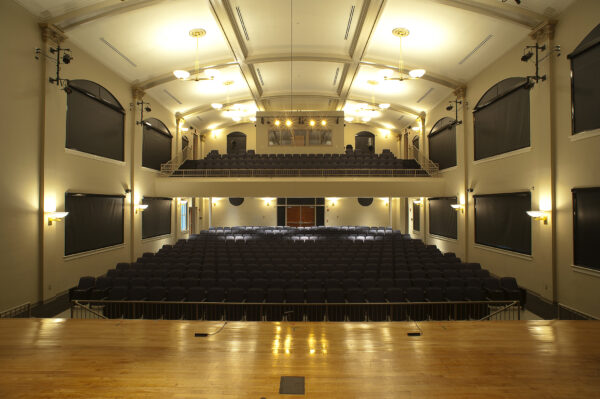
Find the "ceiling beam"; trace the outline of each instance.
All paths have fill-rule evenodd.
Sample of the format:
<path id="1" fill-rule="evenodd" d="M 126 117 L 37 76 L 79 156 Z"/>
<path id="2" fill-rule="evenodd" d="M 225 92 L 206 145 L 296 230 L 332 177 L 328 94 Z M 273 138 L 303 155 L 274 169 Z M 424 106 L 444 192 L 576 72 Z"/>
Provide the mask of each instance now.
<path id="1" fill-rule="evenodd" d="M 248 51 L 243 38 L 235 21 L 235 18 L 229 0 L 209 0 L 212 13 L 217 21 L 238 65 L 258 108 L 262 111 L 264 108 L 260 100 L 262 95 L 262 89 L 253 65 L 247 63 L 246 59 L 248 55 Z"/>
<path id="2" fill-rule="evenodd" d="M 360 65 L 370 39 L 373 33 L 384 7 L 385 0 L 364 0 L 360 15 L 357 24 L 350 48 L 349 55 L 352 61 L 346 64 L 342 72 L 338 89 L 340 100 L 337 106 L 338 110 L 341 110 L 349 94 L 351 87 Z"/>
<path id="3" fill-rule="evenodd" d="M 427 73 L 419 79 L 432 82 L 453 89 L 464 86 L 464 83 L 447 77 L 442 75 L 437 74 L 427 71 Z M 362 65 L 373 67 L 379 69 L 390 69 L 399 72 L 399 67 L 396 65 L 391 65 L 385 61 L 378 60 L 372 59 L 367 59 L 360 62 L 361 66 Z M 418 67 L 404 64 L 403 72 L 405 75 L 409 71 Z"/>
<path id="4" fill-rule="evenodd" d="M 107 0 L 94 4 L 51 18 L 46 22 L 59 26 L 63 31 L 67 31 L 85 23 L 109 16 L 119 15 L 124 13 L 157 4 L 166 0 Z"/>
<path id="5" fill-rule="evenodd" d="M 316 53 L 312 54 L 309 53 L 305 54 L 293 54 L 293 61 L 329 62 L 336 63 L 348 63 L 352 61 L 351 57 L 347 56 L 334 56 L 324 55 Z M 282 54 L 273 54 L 261 56 L 251 56 L 246 58 L 246 63 L 251 64 L 257 64 L 273 62 L 290 62 L 290 54 L 280 53 Z"/>
<path id="6" fill-rule="evenodd" d="M 145 90 L 173 81 L 178 80 L 174 75 L 172 71 L 170 71 L 149 79 L 145 81 L 138 83 L 134 82 L 136 85 Z M 198 72 L 202 72 L 207 69 L 221 69 L 230 66 L 237 66 L 237 63 L 231 59 L 226 60 L 222 60 L 212 63 L 208 65 L 201 66 L 198 68 Z M 189 72 L 192 77 L 196 72 L 196 66 L 188 66 L 190 67 L 180 68 Z"/>
<path id="7" fill-rule="evenodd" d="M 541 22 L 547 19 L 545 16 L 528 10 L 520 6 L 504 3 L 497 0 L 426 0 L 431 2 L 448 6 L 486 16 L 525 27 L 531 29 L 535 27 Z"/>

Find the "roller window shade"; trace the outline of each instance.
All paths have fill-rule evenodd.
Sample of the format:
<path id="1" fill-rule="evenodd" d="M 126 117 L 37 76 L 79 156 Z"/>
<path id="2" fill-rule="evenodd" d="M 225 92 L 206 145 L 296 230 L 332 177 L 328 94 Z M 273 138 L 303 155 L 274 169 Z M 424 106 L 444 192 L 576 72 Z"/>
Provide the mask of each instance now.
<path id="1" fill-rule="evenodd" d="M 531 209 L 531 193 L 510 193 L 508 194 L 498 194 L 474 196 L 475 204 L 475 242 L 480 244 L 524 254 L 531 254 L 531 218 L 525 213 Z"/>
<path id="2" fill-rule="evenodd" d="M 428 200 L 429 206 L 429 233 L 432 234 L 455 239 L 457 238 L 457 212 L 450 206 L 457 203 L 457 197 L 449 197 L 447 198 L 431 198 Z"/>
<path id="3" fill-rule="evenodd" d="M 598 238 L 600 235 L 600 188 L 589 188 L 585 189 L 572 189 L 573 203 L 573 232 L 574 264 L 576 265 L 600 270 L 600 252 L 598 249 Z"/>
<path id="4" fill-rule="evenodd" d="M 74 88 L 67 96 L 67 107 L 66 148 L 120 161 L 124 161 L 124 113 L 113 106 Z"/>
<path id="5" fill-rule="evenodd" d="M 429 143 L 429 158 L 434 162 L 438 164 L 440 170 L 446 169 L 457 165 L 456 148 L 456 124 L 451 124 L 446 126 L 441 129 L 430 133 L 428 137 Z"/>
<path id="6" fill-rule="evenodd" d="M 172 219 L 171 214 L 172 198 L 160 198 L 144 197 L 141 203 L 149 206 L 142 212 L 142 239 L 171 234 L 171 223 Z"/>
<path id="7" fill-rule="evenodd" d="M 65 211 L 70 212 L 65 219 L 65 256 L 124 243 L 124 196 L 111 196 L 88 194 L 76 194 L 66 193 L 65 198 Z"/>
<path id="8" fill-rule="evenodd" d="M 144 124 L 143 132 L 142 159 L 142 166 L 156 170 L 160 170 L 162 163 L 168 162 L 171 158 L 171 145 L 172 137 Z"/>
<path id="9" fill-rule="evenodd" d="M 529 89 L 520 87 L 488 104 L 482 108 L 477 109 L 474 113 L 475 161 L 530 146 L 530 108 Z"/>
<path id="10" fill-rule="evenodd" d="M 600 112 L 598 112 L 600 99 L 600 65 L 600 42 L 592 47 L 571 58 L 572 82 L 572 102 L 573 134 L 594 130 L 600 128 Z"/>

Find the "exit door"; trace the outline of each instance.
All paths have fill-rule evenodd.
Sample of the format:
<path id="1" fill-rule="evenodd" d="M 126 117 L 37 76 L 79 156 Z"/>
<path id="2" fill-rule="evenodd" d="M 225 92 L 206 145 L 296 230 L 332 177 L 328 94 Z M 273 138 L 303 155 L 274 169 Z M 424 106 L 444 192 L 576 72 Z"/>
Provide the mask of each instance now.
<path id="1" fill-rule="evenodd" d="M 293 227 L 302 227 L 315 226 L 316 224 L 315 206 L 286 206 L 286 225 Z"/>

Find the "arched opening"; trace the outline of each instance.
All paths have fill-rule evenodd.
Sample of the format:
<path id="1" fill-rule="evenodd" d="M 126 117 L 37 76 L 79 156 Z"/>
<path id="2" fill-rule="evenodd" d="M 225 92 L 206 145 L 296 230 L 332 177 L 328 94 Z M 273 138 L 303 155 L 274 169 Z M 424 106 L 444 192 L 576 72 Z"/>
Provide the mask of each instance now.
<path id="1" fill-rule="evenodd" d="M 445 117 L 436 122 L 428 136 L 429 148 L 429 158 L 434 162 L 438 164 L 440 170 L 452 167 L 457 165 L 456 152 L 456 122 L 455 118 Z"/>
<path id="2" fill-rule="evenodd" d="M 366 131 L 362 131 L 355 135 L 355 147 L 356 151 L 362 152 L 375 153 L 375 136 L 373 133 Z"/>
<path id="3" fill-rule="evenodd" d="M 246 153 L 246 134 L 239 132 L 232 132 L 227 135 L 227 154 Z"/>

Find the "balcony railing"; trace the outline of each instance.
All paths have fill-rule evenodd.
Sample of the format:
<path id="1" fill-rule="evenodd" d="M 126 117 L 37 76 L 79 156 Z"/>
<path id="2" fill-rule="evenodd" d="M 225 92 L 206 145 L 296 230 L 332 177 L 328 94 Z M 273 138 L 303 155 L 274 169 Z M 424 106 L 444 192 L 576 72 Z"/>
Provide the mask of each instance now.
<path id="1" fill-rule="evenodd" d="M 427 172 L 421 169 L 179 169 L 169 173 L 162 170 L 160 171 L 165 175 L 176 177 L 428 177 Z"/>
<path id="2" fill-rule="evenodd" d="M 195 320 L 277 321 L 403 321 L 414 320 L 418 321 L 431 320 L 520 320 L 520 307 L 518 301 L 476 301 L 442 302 L 348 303 L 268 303 L 198 302 L 133 301 L 83 300 L 72 301 L 71 312 L 72 318 L 103 318 Z"/>

